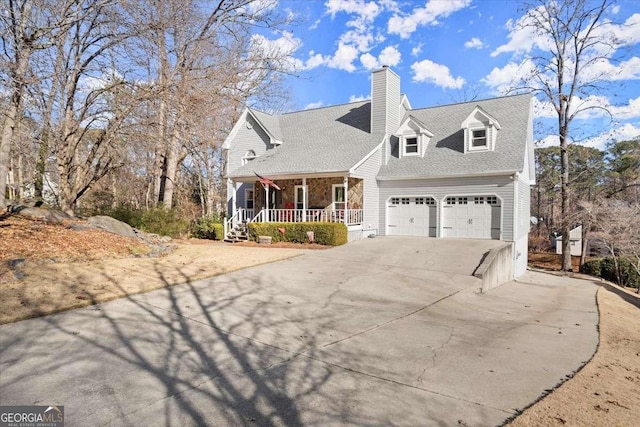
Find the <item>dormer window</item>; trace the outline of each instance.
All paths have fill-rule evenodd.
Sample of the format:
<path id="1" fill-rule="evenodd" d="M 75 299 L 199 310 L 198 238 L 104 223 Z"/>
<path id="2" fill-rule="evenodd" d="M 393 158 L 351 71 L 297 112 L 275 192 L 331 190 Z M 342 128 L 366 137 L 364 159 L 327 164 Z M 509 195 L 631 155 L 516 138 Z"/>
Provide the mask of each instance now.
<path id="1" fill-rule="evenodd" d="M 472 130 L 472 142 L 471 144 L 472 148 L 486 148 L 487 146 L 487 140 L 486 129 L 479 129 L 477 130 Z"/>
<path id="2" fill-rule="evenodd" d="M 411 116 L 408 116 L 403 122 L 395 133 L 399 142 L 399 157 L 424 157 L 429 140 L 433 137 L 433 133 L 429 131 L 423 123 Z"/>
<path id="3" fill-rule="evenodd" d="M 405 140 L 404 147 L 404 155 L 417 155 L 419 151 L 418 150 L 418 138 L 416 137 L 409 137 L 404 139 Z"/>
<path id="4" fill-rule="evenodd" d="M 257 156 L 254 150 L 248 150 L 245 154 L 242 159 L 242 165 L 244 165 L 253 160 L 257 157 Z"/>
<path id="5" fill-rule="evenodd" d="M 465 152 L 491 151 L 495 149 L 497 139 L 497 135 L 501 127 L 497 119 L 485 111 L 480 106 L 476 106 L 469 116 L 462 122 L 461 127 L 464 131 L 464 142 Z"/>

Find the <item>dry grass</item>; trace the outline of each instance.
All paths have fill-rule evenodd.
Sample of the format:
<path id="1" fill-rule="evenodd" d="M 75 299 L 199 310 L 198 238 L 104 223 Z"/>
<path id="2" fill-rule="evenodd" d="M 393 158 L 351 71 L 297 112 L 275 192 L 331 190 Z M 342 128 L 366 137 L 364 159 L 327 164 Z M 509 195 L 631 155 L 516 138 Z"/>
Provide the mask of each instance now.
<path id="1" fill-rule="evenodd" d="M 67 224 L 52 224 L 14 216 L 0 220 L 0 324 L 12 322 L 103 302 L 176 284 L 205 278 L 254 265 L 276 261 L 302 253 L 301 246 L 289 249 L 262 246 L 255 248 L 201 240 L 177 241 L 177 250 L 161 258 L 135 258 L 130 256 L 148 252 L 148 248 L 137 240 L 95 230 L 70 230 Z M 25 259 L 25 263 L 16 270 L 10 270 L 7 260 Z"/>

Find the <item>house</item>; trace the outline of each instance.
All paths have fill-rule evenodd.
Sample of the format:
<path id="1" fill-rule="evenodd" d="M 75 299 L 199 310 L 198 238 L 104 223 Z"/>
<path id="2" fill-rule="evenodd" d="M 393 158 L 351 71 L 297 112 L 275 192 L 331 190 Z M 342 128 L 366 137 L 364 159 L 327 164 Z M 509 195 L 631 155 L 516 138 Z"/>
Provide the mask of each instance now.
<path id="1" fill-rule="evenodd" d="M 587 238 L 586 252 L 588 257 L 607 257 L 610 253 L 603 241 L 600 239 L 592 237 Z M 570 250 L 572 256 L 581 256 L 582 254 L 583 237 L 582 230 L 582 225 L 578 225 L 570 230 L 569 240 L 570 238 Z M 555 239 L 555 246 L 556 254 L 562 254 L 562 236 L 557 236 Z"/>
<path id="2" fill-rule="evenodd" d="M 534 166 L 531 103 L 530 95 L 518 95 L 426 108 L 413 108 L 405 94 L 401 94 L 399 76 L 387 66 L 372 72 L 371 100 L 274 115 L 249 108 L 245 110 L 224 142 L 227 158 L 228 218 L 226 226 L 230 229 L 245 221 L 338 221 L 347 224 L 349 241 L 372 235 L 402 235 L 453 238 L 496 239 L 513 243 L 514 270 L 516 277 L 526 271 L 530 187 L 534 182 Z"/>

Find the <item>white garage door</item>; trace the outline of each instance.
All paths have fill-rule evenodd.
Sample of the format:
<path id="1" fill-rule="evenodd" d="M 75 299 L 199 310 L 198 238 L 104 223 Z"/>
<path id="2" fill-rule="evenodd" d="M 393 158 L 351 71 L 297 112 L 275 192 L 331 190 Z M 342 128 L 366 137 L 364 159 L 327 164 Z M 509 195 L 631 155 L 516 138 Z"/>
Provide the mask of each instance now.
<path id="1" fill-rule="evenodd" d="M 390 198 L 387 209 L 388 227 L 388 234 L 393 235 L 422 236 L 435 237 L 437 225 L 436 202 L 432 197 L 394 197 Z"/>
<path id="2" fill-rule="evenodd" d="M 490 239 L 500 239 L 501 219 L 501 209 L 500 200 L 495 196 L 458 196 L 454 197 L 447 197 L 443 206 L 443 237 Z"/>

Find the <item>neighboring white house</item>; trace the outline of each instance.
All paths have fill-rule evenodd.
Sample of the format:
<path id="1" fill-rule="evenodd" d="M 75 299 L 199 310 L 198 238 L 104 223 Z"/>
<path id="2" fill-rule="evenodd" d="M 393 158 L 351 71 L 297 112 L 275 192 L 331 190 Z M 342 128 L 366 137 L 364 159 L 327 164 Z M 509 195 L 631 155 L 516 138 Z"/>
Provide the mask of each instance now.
<path id="1" fill-rule="evenodd" d="M 601 240 L 596 238 L 588 238 L 586 250 L 587 256 L 592 257 L 603 257 L 609 255 L 609 251 Z M 581 256 L 582 252 L 582 225 L 579 225 L 570 230 L 570 247 L 572 256 Z M 556 254 L 562 254 L 562 236 L 555 237 Z"/>
<path id="2" fill-rule="evenodd" d="M 514 243 L 514 273 L 517 277 L 526 271 L 530 208 L 530 187 L 534 182 L 534 167 L 531 101 L 530 95 L 519 95 L 427 108 L 412 108 L 406 96 L 401 94 L 399 76 L 387 67 L 372 72 L 371 100 L 276 115 L 271 115 L 252 109 L 245 110 L 222 146 L 227 152 L 227 166 L 229 227 L 243 221 L 340 221 L 348 226 L 350 241 L 374 234 L 486 239 L 496 239 Z M 271 186 L 264 189 L 256 175 L 271 179 L 279 189 Z"/>

